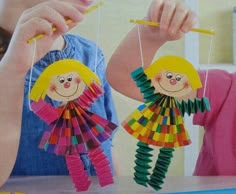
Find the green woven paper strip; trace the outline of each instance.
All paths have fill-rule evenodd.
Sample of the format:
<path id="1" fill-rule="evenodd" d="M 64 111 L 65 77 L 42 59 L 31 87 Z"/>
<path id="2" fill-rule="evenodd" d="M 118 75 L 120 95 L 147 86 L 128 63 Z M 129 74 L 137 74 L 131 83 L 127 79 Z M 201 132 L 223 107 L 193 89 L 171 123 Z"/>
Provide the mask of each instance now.
<path id="1" fill-rule="evenodd" d="M 150 171 L 149 173 L 147 170 L 140 166 L 136 166 L 134 167 L 135 171 L 135 172 L 139 172 L 141 174 L 150 175 Z M 151 162 L 151 161 L 150 160 L 150 162 Z"/>
<path id="2" fill-rule="evenodd" d="M 133 178 L 137 184 L 142 185 L 146 187 L 147 187 L 147 186 L 146 182 L 148 181 L 142 180 L 138 177 L 134 176 L 136 177 Z"/>
<path id="3" fill-rule="evenodd" d="M 195 110 L 201 110 L 201 99 L 197 98 L 194 99 L 194 104 Z"/>
<path id="4" fill-rule="evenodd" d="M 139 68 L 135 70 L 132 72 L 131 71 L 131 76 L 135 81 L 138 76 L 139 78 L 139 76 L 144 74 L 143 68 L 141 67 L 139 67 Z"/>
<path id="5" fill-rule="evenodd" d="M 148 183 L 151 187 L 157 191 L 161 189 L 162 187 L 159 185 L 161 184 L 157 182 L 159 181 L 155 179 L 155 181 L 153 178 L 153 181 Z"/>
<path id="6" fill-rule="evenodd" d="M 149 80 L 144 72 L 143 68 L 141 67 L 131 73 L 132 80 L 133 79 L 136 83 L 137 87 L 141 88 L 140 89 L 140 91 L 143 95 L 146 102 L 155 101 L 157 100 L 159 96 L 158 95 L 154 93 L 155 89 L 152 85 L 151 87 L 151 80 Z"/>
<path id="7" fill-rule="evenodd" d="M 155 88 L 153 86 L 151 87 L 143 88 L 145 87 L 141 88 L 143 87 L 140 88 L 141 93 L 144 93 L 153 94 L 155 90 Z"/>
<path id="8" fill-rule="evenodd" d="M 197 113 L 195 112 L 196 110 L 194 104 L 194 102 L 193 104 L 191 100 L 188 100 L 187 105 L 188 103 L 188 111 L 191 115 L 191 113 Z"/>
<path id="9" fill-rule="evenodd" d="M 210 109 L 210 104 L 208 98 L 204 97 L 200 99 L 199 98 L 195 98 L 193 102 L 190 98 L 187 102 L 183 100 L 182 101 L 181 103 L 177 101 L 177 105 L 183 117 L 186 112 L 189 116 L 190 115 L 193 113 L 197 113 L 198 111 L 202 112 L 211 110 Z"/>
<path id="10" fill-rule="evenodd" d="M 158 158 L 155 165 L 152 175 L 150 177 L 150 181 L 149 179 L 148 183 L 151 187 L 157 191 L 161 189 L 161 185 L 165 182 L 163 180 L 165 179 L 172 156 L 173 158 L 173 153 L 174 149 L 172 148 L 161 148 L 159 153 Z"/>
<path id="11" fill-rule="evenodd" d="M 210 103 L 208 98 L 204 97 L 203 97 L 201 102 L 202 104 L 202 108 L 203 106 L 204 110 L 210 110 L 211 108 L 210 107 Z"/>
<path id="12" fill-rule="evenodd" d="M 146 96 L 145 99 L 146 100 L 145 103 L 156 101 L 158 100 L 160 96 L 158 95 L 160 94 L 154 93 L 156 94 L 148 95 Z"/>
<path id="13" fill-rule="evenodd" d="M 144 157 L 140 154 L 136 154 L 135 157 L 138 158 L 142 160 L 143 158 Z M 148 154 L 149 157 L 148 158 L 147 156 L 146 161 L 151 162 L 153 161 L 149 158 L 150 156 L 151 158 L 152 154 Z"/>
<path id="14" fill-rule="evenodd" d="M 150 145 L 140 142 L 138 142 L 137 145 L 138 147 L 136 151 L 137 152 L 136 157 L 135 163 L 136 165 L 134 168 L 135 172 L 134 173 L 134 179 L 136 183 L 145 186 L 147 186 L 147 183 L 149 179 L 148 176 L 150 175 L 149 170 L 152 167 L 148 164 L 153 160 L 149 159 L 152 157 L 152 154 L 148 153 L 151 152 L 153 149 L 148 146 Z"/>
<path id="15" fill-rule="evenodd" d="M 142 159 L 138 158 L 135 160 L 135 164 L 140 167 L 147 169 L 150 169 L 151 167 L 148 163 L 147 157 L 144 155 Z"/>

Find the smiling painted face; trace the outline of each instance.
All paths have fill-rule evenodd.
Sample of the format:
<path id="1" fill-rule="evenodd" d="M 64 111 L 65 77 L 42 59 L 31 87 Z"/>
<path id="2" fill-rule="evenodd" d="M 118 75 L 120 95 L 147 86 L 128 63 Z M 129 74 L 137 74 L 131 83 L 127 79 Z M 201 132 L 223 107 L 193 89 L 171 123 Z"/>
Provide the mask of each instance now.
<path id="1" fill-rule="evenodd" d="M 176 97 L 180 97 L 184 96 L 188 94 L 192 91 L 192 88 L 188 80 L 188 77 L 184 74 L 182 74 L 170 71 L 165 70 L 161 70 L 157 75 L 152 78 L 152 81 L 153 85 L 158 92 L 164 94 L 168 96 Z"/>
<path id="2" fill-rule="evenodd" d="M 69 73 L 63 74 L 55 76 L 54 75 L 51 79 L 49 88 L 47 92 L 47 95 L 51 98 L 58 101 L 67 102 L 78 98 L 83 92 L 86 86 L 85 84 L 79 76 L 77 72 L 71 72 Z"/>

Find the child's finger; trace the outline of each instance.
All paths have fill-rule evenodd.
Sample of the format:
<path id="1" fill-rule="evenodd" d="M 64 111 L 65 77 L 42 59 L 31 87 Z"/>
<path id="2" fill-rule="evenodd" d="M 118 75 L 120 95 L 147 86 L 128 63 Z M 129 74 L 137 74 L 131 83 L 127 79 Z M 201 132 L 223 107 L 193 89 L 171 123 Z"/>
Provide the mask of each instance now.
<path id="1" fill-rule="evenodd" d="M 66 3 L 62 2 L 61 4 L 52 5 L 52 8 L 56 11 L 62 16 L 64 21 L 67 19 L 71 19 L 73 24 L 66 24 L 66 27 L 70 27 L 69 28 L 73 27 L 75 23 L 78 23 L 82 21 L 83 20 L 85 11 L 86 11 L 86 7 L 78 4 L 74 4 Z M 55 24 L 56 28 L 58 28 L 57 24 L 56 26 Z"/>
<path id="2" fill-rule="evenodd" d="M 160 21 L 160 28 L 164 30 L 167 30 L 169 27 L 171 23 L 172 18 L 175 12 L 176 6 L 176 4 L 171 0 L 165 0 L 163 3 L 163 9 Z"/>
<path id="3" fill-rule="evenodd" d="M 68 3 L 79 4 L 87 7 L 91 5 L 94 1 L 92 0 L 68 0 Z M 65 1 L 63 0 L 62 0 L 60 1 Z"/>
<path id="4" fill-rule="evenodd" d="M 149 9 L 149 14 L 148 16 L 149 20 L 157 22 L 159 22 L 161 17 L 160 17 L 162 12 L 163 2 L 161 1 L 153 1 L 153 2 Z"/>
<path id="5" fill-rule="evenodd" d="M 21 36 L 26 43 L 27 41 L 27 40 L 36 35 L 42 33 L 40 34 L 45 34 L 51 36 L 53 32 L 52 31 L 52 24 L 46 20 L 39 17 L 34 17 L 19 26 L 19 28 L 24 29 L 26 30 L 20 30 L 20 38 Z"/>
<path id="6" fill-rule="evenodd" d="M 181 27 L 181 31 L 185 33 L 189 31 L 197 24 L 198 20 L 197 15 L 193 12 L 189 12 L 186 18 Z"/>
<path id="7" fill-rule="evenodd" d="M 49 22 L 53 24 L 53 26 L 57 28 L 58 31 L 64 32 L 68 31 L 68 27 L 65 20 L 64 16 L 56 10 L 50 7 L 50 6 L 46 6 L 44 7 L 39 9 L 38 14 L 38 16 L 49 21 Z M 42 10 L 43 8 L 43 12 Z"/>
<path id="8" fill-rule="evenodd" d="M 26 12 L 23 17 L 21 23 L 24 23 L 31 19 L 35 17 L 44 19 L 51 23 L 53 25 L 57 27 L 57 29 L 61 31 L 62 32 L 64 32 L 68 30 L 68 28 L 66 24 L 66 22 L 63 16 L 54 9 L 47 5 L 44 6 L 40 6 L 36 8 Z"/>
<path id="9" fill-rule="evenodd" d="M 182 3 L 178 3 L 180 4 L 177 4 L 175 12 L 172 17 L 172 19 L 169 27 L 169 31 L 171 34 L 175 34 L 179 32 L 181 27 L 182 27 L 182 25 L 185 21 L 187 17 L 188 13 L 188 8 Z"/>
<path id="10" fill-rule="evenodd" d="M 77 3 L 78 4 L 74 4 L 62 2 L 59 4 L 51 4 L 50 6 L 62 15 L 67 18 L 69 18 L 75 22 L 79 22 L 83 19 L 83 15 L 86 11 L 86 7 L 81 5 Z"/>
<path id="11" fill-rule="evenodd" d="M 83 19 L 83 15 L 82 12 L 85 12 L 85 7 L 80 5 L 65 3 L 61 2 L 56 4 L 55 1 L 51 1 L 48 3 L 44 3 L 31 9 L 27 11 L 26 12 L 24 16 L 23 21 L 24 22 L 33 17 L 40 17 L 47 20 L 53 24 L 57 29 L 58 30 L 62 32 L 66 32 L 68 29 L 68 27 L 66 23 L 65 18 L 69 18 L 75 22 L 79 22 Z"/>

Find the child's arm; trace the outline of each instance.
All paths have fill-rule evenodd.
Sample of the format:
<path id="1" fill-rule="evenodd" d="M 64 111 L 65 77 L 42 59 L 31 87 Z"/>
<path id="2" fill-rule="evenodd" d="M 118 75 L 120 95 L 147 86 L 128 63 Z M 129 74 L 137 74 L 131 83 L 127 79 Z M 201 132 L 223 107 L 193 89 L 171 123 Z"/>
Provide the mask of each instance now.
<path id="1" fill-rule="evenodd" d="M 48 52 L 57 38 L 76 24 L 73 24 L 67 27 L 64 18 L 69 16 L 74 22 L 78 22 L 82 20 L 85 8 L 76 3 L 72 4 L 60 2 L 60 1 L 56 4 L 52 1 L 48 1 L 38 5 L 24 12 L 21 16 L 15 29 L 11 42 L 5 55 L 0 63 L 0 86 L 1 90 L 0 101 L 0 166 L 0 187 L 6 181 L 10 174 L 14 165 L 16 159 L 21 131 L 22 108 L 23 100 L 24 83 L 25 75 L 31 66 L 33 53 L 33 44 L 27 44 L 27 40 L 39 33 L 44 33 L 46 36 L 37 42 L 37 51 L 34 63 Z M 58 30 L 54 33 L 51 32 L 52 24 L 56 26 Z"/>
<path id="2" fill-rule="evenodd" d="M 168 41 L 178 40 L 183 37 L 186 32 L 187 32 L 193 27 L 197 20 L 196 15 L 184 4 L 180 2 L 173 0 L 153 0 L 150 6 L 147 16 L 144 20 L 149 20 L 157 22 L 160 22 L 160 28 L 153 27 L 141 25 L 139 25 L 141 36 L 143 56 L 144 58 L 144 68 L 148 66 L 152 62 L 153 58 L 157 51 L 162 45 Z M 141 61 L 140 48 L 138 38 L 138 30 L 137 26 L 131 30 L 116 50 L 109 61 L 106 74 L 107 74 L 107 78 L 110 84 L 114 89 L 123 94 L 134 99 L 142 101 L 143 100 L 142 95 L 139 91 L 131 77 L 129 73 L 141 66 L 142 62 Z"/>

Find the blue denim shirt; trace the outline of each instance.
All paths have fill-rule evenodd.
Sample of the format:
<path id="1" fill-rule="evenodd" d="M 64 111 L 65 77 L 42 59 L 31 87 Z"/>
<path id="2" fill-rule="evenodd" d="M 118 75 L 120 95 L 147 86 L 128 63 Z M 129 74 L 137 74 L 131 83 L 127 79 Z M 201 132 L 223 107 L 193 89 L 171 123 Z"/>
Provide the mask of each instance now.
<path id="1" fill-rule="evenodd" d="M 29 97 L 28 99 L 29 87 L 30 73 L 28 72 L 25 79 L 24 97 L 21 133 L 20 143 L 16 162 L 11 175 L 66 175 L 68 172 L 64 157 L 45 152 L 37 147 L 41 139 L 43 133 L 47 126 L 42 120 L 29 110 Z M 105 77 L 105 63 L 104 56 L 99 48 L 96 50 L 97 46 L 90 41 L 79 36 L 66 34 L 64 37 L 66 44 L 65 48 L 61 51 L 58 50 L 52 51 L 47 54 L 39 61 L 33 67 L 31 82 L 32 87 L 42 71 L 50 64 L 56 61 L 67 58 L 77 59 L 90 68 L 94 73 L 95 71 L 102 83 L 103 88 L 105 92 L 97 100 L 91 107 L 90 111 L 91 111 L 117 124 L 118 124 L 118 121 L 111 94 L 111 89 Z M 95 175 L 95 171 L 91 163 L 86 154 L 82 154 L 81 157 L 84 164 L 87 170 L 89 175 Z M 101 145 L 112 164 L 111 153 L 111 138 Z M 47 101 L 57 106 L 56 102 L 48 98 Z M 94 58 L 97 52 L 97 60 Z M 95 65 L 95 59 L 97 62 Z"/>

